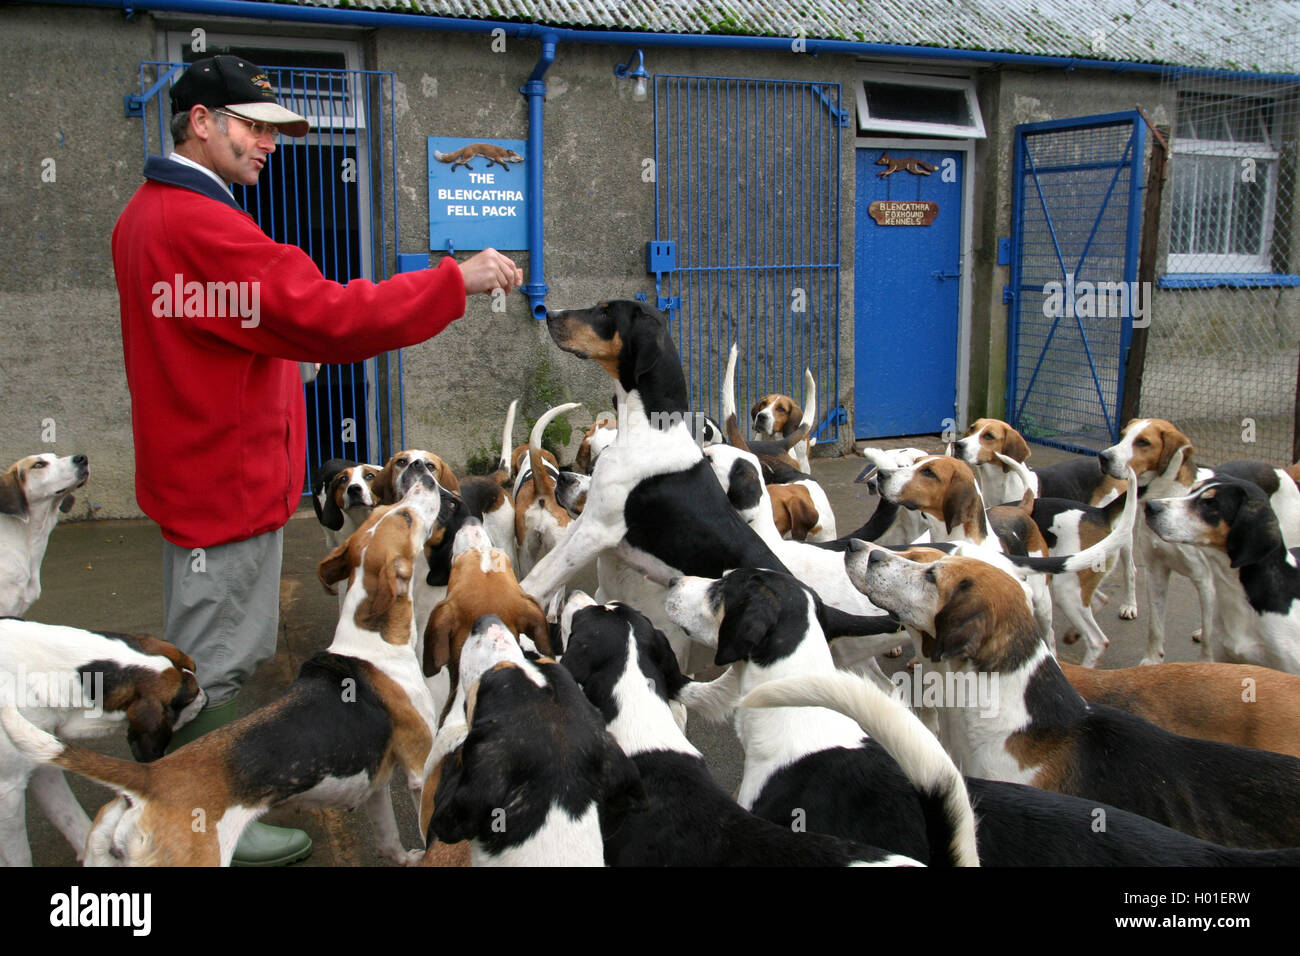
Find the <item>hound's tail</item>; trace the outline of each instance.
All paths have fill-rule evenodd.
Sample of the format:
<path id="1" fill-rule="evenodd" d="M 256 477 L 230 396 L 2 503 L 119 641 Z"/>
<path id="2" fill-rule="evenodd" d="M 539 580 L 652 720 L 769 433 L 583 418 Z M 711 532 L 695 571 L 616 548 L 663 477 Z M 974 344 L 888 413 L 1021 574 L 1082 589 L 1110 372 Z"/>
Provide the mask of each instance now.
<path id="1" fill-rule="evenodd" d="M 806 416 L 798 428 L 780 441 L 786 451 L 790 450 L 801 441 L 809 437 L 811 429 L 807 422 Z"/>
<path id="2" fill-rule="evenodd" d="M 531 479 L 539 497 L 553 497 L 555 483 L 546 470 L 546 466 L 541 454 L 541 441 L 545 428 L 557 417 L 579 407 L 581 403 L 569 402 L 552 408 L 539 417 L 530 434 L 529 443 L 529 462 L 531 470 Z"/>
<path id="3" fill-rule="evenodd" d="M 728 423 L 728 418 L 734 418 L 736 413 L 735 396 L 735 370 L 738 352 L 738 347 L 734 342 L 730 350 L 720 395 L 721 403 L 721 416 L 724 428 L 730 433 L 731 427 Z M 729 439 L 734 446 L 735 440 L 729 434 Z M 738 446 L 747 449 L 747 444 L 742 444 Z"/>
<path id="4" fill-rule="evenodd" d="M 800 423 L 806 425 L 810 433 L 816 422 L 816 405 L 817 399 L 816 382 L 810 370 L 805 368 L 805 396 L 804 415 Z M 808 442 L 809 450 L 816 445 L 817 439 L 809 435 Z"/>
<path id="5" fill-rule="evenodd" d="M 99 782 L 116 790 L 142 795 L 147 792 L 150 773 L 149 766 L 100 754 L 73 743 L 65 743 L 32 724 L 13 705 L 4 705 L 0 710 L 0 724 L 17 750 L 31 760 L 43 764 L 53 764 Z"/>
<path id="6" fill-rule="evenodd" d="M 503 429 L 499 460 L 496 470 L 504 473 L 508 481 L 512 476 L 512 440 L 518 401 L 513 399 L 508 408 Z"/>
<path id="7" fill-rule="evenodd" d="M 964 779 L 938 741 L 909 710 L 865 679 L 847 672 L 809 675 L 764 683 L 741 700 L 741 706 L 760 707 L 813 706 L 829 708 L 853 719 L 895 759 L 922 799 L 932 851 L 931 865 L 979 866 L 975 821 Z"/>

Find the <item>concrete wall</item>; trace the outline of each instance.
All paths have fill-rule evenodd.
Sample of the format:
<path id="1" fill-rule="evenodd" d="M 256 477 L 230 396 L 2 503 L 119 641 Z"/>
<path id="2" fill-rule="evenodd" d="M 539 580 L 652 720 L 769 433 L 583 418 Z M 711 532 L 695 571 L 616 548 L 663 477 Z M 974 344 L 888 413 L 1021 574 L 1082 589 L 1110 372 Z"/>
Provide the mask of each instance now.
<path id="1" fill-rule="evenodd" d="M 129 398 L 124 378 L 117 296 L 110 251 L 112 225 L 141 180 L 140 123 L 123 118 L 123 94 L 138 88 L 138 62 L 152 58 L 154 35 L 150 26 L 112 11 L 10 6 L 4 11 L 4 68 L 6 95 L 0 97 L 0 125 L 5 145 L 0 151 L 0 240 L 4 249 L 4 277 L 0 282 L 0 353 L 5 354 L 0 389 L 6 411 L 0 418 L 0 468 L 30 453 L 88 454 L 92 479 L 77 499 L 73 516 L 113 517 L 136 514 Z"/>

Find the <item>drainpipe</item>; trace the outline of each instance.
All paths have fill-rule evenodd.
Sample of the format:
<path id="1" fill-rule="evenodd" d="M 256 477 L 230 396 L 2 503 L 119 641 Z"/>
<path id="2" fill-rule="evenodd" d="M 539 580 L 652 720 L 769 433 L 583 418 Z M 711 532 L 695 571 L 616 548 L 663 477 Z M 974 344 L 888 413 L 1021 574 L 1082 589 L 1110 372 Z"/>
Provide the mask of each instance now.
<path id="1" fill-rule="evenodd" d="M 555 58 L 557 38 L 554 32 L 545 32 L 541 36 L 542 48 L 541 55 L 528 79 L 520 91 L 528 99 L 528 181 L 529 187 L 528 234 L 530 254 L 529 277 L 522 290 L 529 300 L 533 317 L 539 321 L 546 317 L 545 299 L 548 289 L 545 280 L 544 252 L 543 143 L 544 102 L 547 88 L 543 78 Z"/>

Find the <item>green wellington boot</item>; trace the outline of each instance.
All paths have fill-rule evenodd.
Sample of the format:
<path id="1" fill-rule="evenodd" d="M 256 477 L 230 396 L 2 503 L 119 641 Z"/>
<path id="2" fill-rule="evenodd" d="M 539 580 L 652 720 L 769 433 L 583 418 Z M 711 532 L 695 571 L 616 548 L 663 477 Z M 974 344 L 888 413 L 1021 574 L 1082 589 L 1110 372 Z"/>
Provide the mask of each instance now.
<path id="1" fill-rule="evenodd" d="M 266 867 L 283 866 L 304 859 L 310 855 L 313 845 L 307 833 L 301 830 L 278 827 L 256 821 L 246 827 L 237 844 L 231 865 L 238 867 Z M 205 708 L 189 723 L 173 734 L 168 753 L 236 719 L 236 699 L 232 698 L 220 704 Z"/>

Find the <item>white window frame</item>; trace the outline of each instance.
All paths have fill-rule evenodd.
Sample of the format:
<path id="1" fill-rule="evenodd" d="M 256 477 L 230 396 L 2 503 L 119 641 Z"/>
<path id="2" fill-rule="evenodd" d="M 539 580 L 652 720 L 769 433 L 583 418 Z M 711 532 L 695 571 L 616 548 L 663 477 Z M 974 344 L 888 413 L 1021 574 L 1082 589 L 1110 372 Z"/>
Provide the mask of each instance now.
<path id="1" fill-rule="evenodd" d="M 861 136 L 885 133 L 948 137 L 966 139 L 986 139 L 986 134 L 973 79 L 960 77 L 945 77 L 884 71 L 867 71 L 858 73 L 855 78 L 858 129 Z M 963 91 L 972 123 L 963 125 L 875 118 L 871 117 L 865 87 L 868 82 L 910 87 L 935 88 Z"/>
<path id="2" fill-rule="evenodd" d="M 322 51 L 344 54 L 345 70 L 356 71 L 363 69 L 359 44 L 354 41 L 231 33 L 220 33 L 208 31 L 205 38 L 207 45 L 213 48 L 228 46 L 252 46 L 299 51 Z M 311 123 L 313 134 L 317 129 L 350 130 L 364 129 L 366 125 L 365 111 L 357 109 L 357 96 L 349 76 L 342 110 L 319 114 L 308 111 L 320 100 L 332 100 L 337 103 L 338 97 L 297 96 L 294 91 L 274 90 L 281 105 L 302 115 Z M 183 51 L 191 44 L 191 33 L 183 31 L 167 30 L 165 37 L 167 61 L 176 63 L 183 62 Z"/>
<path id="3" fill-rule="evenodd" d="M 1262 215 L 1262 231 L 1259 252 L 1255 254 L 1227 253 L 1167 253 L 1166 274 L 1198 274 L 1249 275 L 1272 274 L 1272 242 L 1275 220 L 1281 152 L 1270 143 L 1204 140 L 1179 137 L 1174 133 L 1171 158 L 1176 166 L 1178 156 L 1210 156 L 1234 160 L 1239 166 L 1243 159 L 1252 159 L 1259 163 L 1267 163 L 1266 195 Z M 1179 92 L 1193 94 L 1220 92 L 1188 89 Z M 1273 99 L 1267 96 L 1254 96 L 1259 100 Z"/>

